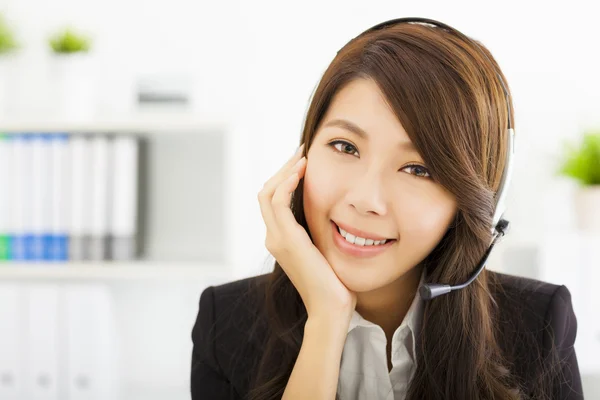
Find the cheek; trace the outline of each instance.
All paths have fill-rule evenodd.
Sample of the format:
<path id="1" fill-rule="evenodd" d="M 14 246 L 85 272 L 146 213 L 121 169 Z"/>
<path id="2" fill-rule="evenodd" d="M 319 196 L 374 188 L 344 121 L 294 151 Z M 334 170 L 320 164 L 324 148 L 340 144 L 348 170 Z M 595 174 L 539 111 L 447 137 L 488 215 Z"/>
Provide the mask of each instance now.
<path id="1" fill-rule="evenodd" d="M 326 166 L 318 157 L 314 157 L 307 162 L 306 170 L 304 178 L 304 194 L 303 203 L 305 215 L 312 233 L 316 223 L 323 225 L 330 216 L 332 208 L 335 205 L 338 191 L 333 174 L 333 169 Z"/>
<path id="2" fill-rule="evenodd" d="M 316 161 L 311 160 L 307 163 L 304 181 L 304 207 L 307 220 L 310 220 L 315 214 L 319 214 L 320 212 L 324 212 L 327 207 L 326 190 L 327 186 L 325 184 L 326 181 L 320 173 L 319 168 Z"/>
<path id="3" fill-rule="evenodd" d="M 410 232 L 404 232 L 410 237 L 423 242 L 436 241 L 442 237 L 453 218 L 455 210 L 454 204 L 449 199 L 445 199 L 443 195 L 437 194 L 428 196 L 418 196 L 419 201 L 410 200 L 402 206 L 399 212 L 402 217 L 401 229 L 405 230 L 410 228 Z"/>

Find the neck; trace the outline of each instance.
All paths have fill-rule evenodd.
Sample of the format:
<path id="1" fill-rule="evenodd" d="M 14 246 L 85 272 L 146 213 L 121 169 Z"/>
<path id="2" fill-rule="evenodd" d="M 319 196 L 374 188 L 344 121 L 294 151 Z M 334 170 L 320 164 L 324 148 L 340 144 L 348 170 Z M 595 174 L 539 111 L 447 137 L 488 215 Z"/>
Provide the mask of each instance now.
<path id="1" fill-rule="evenodd" d="M 417 292 L 423 268 L 419 266 L 412 269 L 393 282 L 383 287 L 367 292 L 357 293 L 357 299 L 356 310 L 362 317 L 371 322 L 380 326 L 384 331 L 389 342 L 393 334 L 403 321 Z"/>

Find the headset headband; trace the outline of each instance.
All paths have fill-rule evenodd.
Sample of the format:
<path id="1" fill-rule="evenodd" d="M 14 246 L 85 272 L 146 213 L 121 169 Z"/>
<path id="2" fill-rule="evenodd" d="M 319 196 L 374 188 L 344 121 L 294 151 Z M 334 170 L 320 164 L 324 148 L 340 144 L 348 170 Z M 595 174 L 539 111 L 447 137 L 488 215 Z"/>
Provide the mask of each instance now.
<path id="1" fill-rule="evenodd" d="M 491 230 L 492 234 L 499 229 L 502 228 L 499 223 L 503 215 L 506 208 L 506 194 L 512 178 L 512 170 L 514 158 L 514 131 L 510 109 L 510 96 L 503 79 L 500 74 L 496 72 L 497 76 L 502 87 L 507 101 L 508 122 L 507 137 L 508 142 L 507 147 L 507 158 L 504 167 L 500 184 L 495 196 L 495 207 Z M 433 25 L 439 28 L 452 32 L 467 41 L 475 45 L 486 58 L 491 62 L 488 56 L 482 51 L 477 43 L 456 29 L 448 25 L 435 20 L 417 17 L 407 17 L 389 20 L 378 24 L 368 29 L 357 36 L 353 40 L 367 33 L 386 28 L 401 23 L 423 23 Z"/>

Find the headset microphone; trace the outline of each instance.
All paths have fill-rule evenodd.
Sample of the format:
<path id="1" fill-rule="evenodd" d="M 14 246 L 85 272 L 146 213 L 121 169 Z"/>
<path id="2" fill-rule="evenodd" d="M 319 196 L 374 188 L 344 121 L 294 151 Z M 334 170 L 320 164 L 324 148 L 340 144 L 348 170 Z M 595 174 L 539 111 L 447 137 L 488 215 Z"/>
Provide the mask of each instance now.
<path id="1" fill-rule="evenodd" d="M 473 282 L 478 276 L 484 268 L 491 251 L 500 238 L 504 236 L 508 231 L 509 225 L 509 221 L 502 218 L 506 207 L 505 203 L 507 190 L 511 179 L 514 154 L 514 132 L 510 110 L 510 101 L 508 92 L 505 84 L 500 74 L 496 73 L 503 88 L 507 101 L 508 108 L 507 151 L 507 156 L 500 185 L 496 193 L 495 202 L 495 209 L 493 218 L 491 231 L 493 236 L 491 243 L 472 276 L 464 283 L 457 285 L 453 285 L 434 283 L 423 284 L 419 289 L 420 296 L 425 300 L 429 300 L 452 291 L 464 288 Z M 399 18 L 380 23 L 365 31 L 360 36 L 366 33 L 400 23 L 426 23 L 452 32 L 466 40 L 474 44 L 479 48 L 478 44 L 454 28 L 435 20 L 424 18 L 410 18 Z M 488 60 L 490 59 L 484 52 L 481 52 Z"/>
<path id="2" fill-rule="evenodd" d="M 508 232 L 509 224 L 508 220 L 501 219 L 497 226 L 497 231 L 493 239 L 491 244 L 486 251 L 476 270 L 466 282 L 459 285 L 452 286 L 447 284 L 422 284 L 419 290 L 420 296 L 425 300 L 429 300 L 441 295 L 448 293 L 453 290 L 461 289 L 467 286 L 474 281 L 484 268 L 490 253 L 497 241 Z"/>

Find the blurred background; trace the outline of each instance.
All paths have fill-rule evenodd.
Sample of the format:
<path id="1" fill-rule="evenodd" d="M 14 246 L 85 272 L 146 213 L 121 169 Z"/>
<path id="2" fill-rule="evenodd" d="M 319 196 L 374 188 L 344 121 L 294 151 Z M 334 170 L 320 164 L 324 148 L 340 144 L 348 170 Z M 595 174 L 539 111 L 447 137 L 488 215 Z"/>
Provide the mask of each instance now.
<path id="1" fill-rule="evenodd" d="M 506 75 L 515 106 L 516 158 L 506 216 L 511 222 L 511 232 L 492 253 L 488 268 L 566 285 L 571 292 L 578 321 L 577 351 L 587 399 L 600 399 L 600 295 L 592 284 L 600 279 L 600 81 L 594 4 L 581 0 L 557 7 L 544 2 L 507 1 L 492 7 L 473 1 L 306 1 L 298 4 L 270 1 L 201 2 L 188 0 L 52 0 L 0 0 L 0 399 L 128 399 L 188 399 L 192 330 L 201 291 L 208 286 L 267 272 L 273 267 L 264 245 L 264 229 L 256 196 L 264 183 L 296 149 L 309 99 L 320 77 L 340 47 L 371 25 L 396 17 L 420 16 L 440 20 L 488 46 Z"/>

